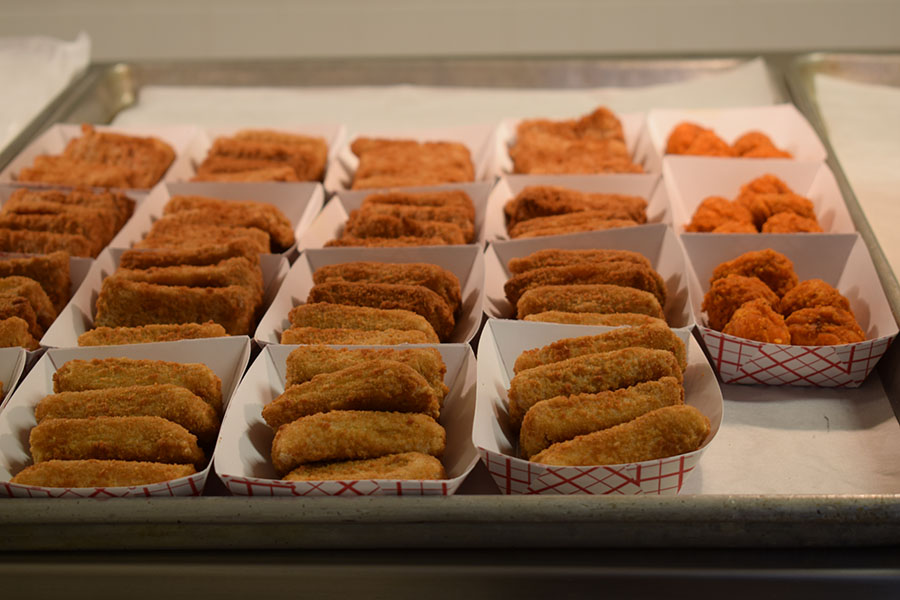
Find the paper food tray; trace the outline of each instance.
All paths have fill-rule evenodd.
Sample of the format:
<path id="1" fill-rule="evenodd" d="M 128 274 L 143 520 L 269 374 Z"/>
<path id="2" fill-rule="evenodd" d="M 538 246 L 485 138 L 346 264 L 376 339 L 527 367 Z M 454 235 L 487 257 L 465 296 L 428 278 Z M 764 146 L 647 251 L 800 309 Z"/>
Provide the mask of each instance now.
<path id="1" fill-rule="evenodd" d="M 714 374 L 698 344 L 687 330 L 675 331 L 686 344 L 688 364 L 684 378 L 685 403 L 699 409 L 711 421 L 711 432 L 698 450 L 673 457 L 622 465 L 561 467 L 538 464 L 517 457 L 517 436 L 508 426 L 508 390 L 516 358 L 525 350 L 541 347 L 560 339 L 596 334 L 612 329 L 559 324 L 501 321 L 490 319 L 478 343 L 478 383 L 474 437 L 483 461 L 501 492 L 507 494 L 612 494 L 625 495 L 678 493 L 687 477 L 696 469 L 703 453 L 715 437 L 721 425 L 723 414 L 722 394 Z"/>
<path id="2" fill-rule="evenodd" d="M 769 136 L 777 148 L 790 152 L 795 160 L 811 162 L 823 162 L 827 157 L 827 152 L 809 122 L 792 104 L 757 107 L 690 110 L 661 109 L 648 111 L 645 134 L 640 141 L 637 154 L 648 171 L 659 172 L 670 132 L 679 124 L 686 121 L 711 129 L 728 144 L 732 144 L 739 136 L 751 131 L 759 131 Z M 710 170 L 723 161 L 744 160 L 761 160 L 750 159 L 705 157 Z"/>
<path id="3" fill-rule="evenodd" d="M 655 174 L 627 174 L 607 175 L 506 175 L 499 180 L 492 190 L 487 203 L 484 231 L 484 239 L 488 241 L 509 239 L 504 208 L 507 202 L 513 198 L 525 188 L 531 186 L 554 186 L 568 188 L 588 193 L 613 193 L 634 195 L 647 199 L 647 223 L 671 223 L 671 218 L 669 205 L 663 185 L 659 185 L 660 176 Z"/>
<path id="4" fill-rule="evenodd" d="M 0 391 L 0 411 L 4 407 L 8 399 L 11 398 L 24 371 L 27 359 L 26 352 L 23 348 L 15 347 L 9 347 L 7 348 L 0 348 L 0 383 L 2 383 L 2 391 Z"/>
<path id="5" fill-rule="evenodd" d="M 262 418 L 261 409 L 284 391 L 286 357 L 298 346 L 267 346 L 253 364 L 243 380 L 222 427 L 221 442 L 216 452 L 215 472 L 233 494 L 253 496 L 340 496 L 351 497 L 368 495 L 452 495 L 478 461 L 478 454 L 472 442 L 472 423 L 474 412 L 476 375 L 475 358 L 470 347 L 464 344 L 433 345 L 441 354 L 447 368 L 445 383 L 449 388 L 439 421 L 447 431 L 447 445 L 442 461 L 448 476 L 446 480 L 422 481 L 418 480 L 290 481 L 279 480 L 271 462 L 271 449 L 274 433 Z"/>
<path id="6" fill-rule="evenodd" d="M 689 304 L 684 253 L 670 227 L 660 224 L 566 235 L 492 242 L 485 253 L 485 278 L 484 311 L 488 317 L 500 319 L 516 319 L 516 311 L 505 296 L 504 285 L 510 276 L 507 266 L 511 259 L 527 256 L 537 251 L 550 248 L 567 249 L 618 249 L 635 251 L 647 257 L 653 267 L 666 282 L 667 298 L 664 314 L 669 325 L 674 328 L 693 327 L 694 321 Z"/>
<path id="7" fill-rule="evenodd" d="M 475 170 L 475 181 L 493 181 L 493 175 L 489 170 L 493 158 L 495 125 L 473 125 L 461 127 L 405 130 L 395 129 L 354 132 L 348 135 L 344 144 L 338 149 L 336 157 L 329 165 L 324 183 L 326 191 L 330 194 L 350 189 L 359 160 L 350 149 L 352 142 L 360 137 L 369 137 L 395 139 L 412 139 L 420 142 L 435 141 L 459 142 L 468 147 Z M 375 192 L 379 189 L 372 189 L 368 192 Z"/>
<path id="8" fill-rule="evenodd" d="M 484 289 L 484 255 L 479 246 L 474 245 L 412 248 L 329 248 L 306 250 L 292 266 L 257 329 L 254 339 L 261 344 L 280 344 L 282 331 L 290 327 L 288 316 L 291 309 L 306 302 L 310 290 L 313 286 L 313 273 L 322 266 L 349 262 L 364 261 L 391 263 L 429 263 L 437 265 L 453 273 L 459 279 L 461 290 L 461 309 L 455 327 L 448 341 L 452 343 L 469 342 L 480 328 Z"/>
<path id="9" fill-rule="evenodd" d="M 224 406 L 227 412 L 230 402 L 249 360 L 250 340 L 245 335 L 221 339 L 208 339 L 134 345 L 49 350 L 25 378 L 0 414 L 0 495 L 10 497 L 49 498 L 95 498 L 199 495 L 203 489 L 213 461 L 215 450 L 209 456 L 209 461 L 204 469 L 190 476 L 154 484 L 124 487 L 50 488 L 9 483 L 11 478 L 32 463 L 29 445 L 30 430 L 37 425 L 34 415 L 34 408 L 45 396 L 53 393 L 53 373 L 68 360 L 119 357 L 186 363 L 201 362 L 210 367 L 221 380 Z M 222 443 L 221 429 L 216 446 Z"/>
<path id="10" fill-rule="evenodd" d="M 691 269 L 688 275 L 691 308 L 714 367 L 724 383 L 757 384 L 832 387 L 858 387 L 873 369 L 899 331 L 870 257 L 859 234 L 791 234 L 710 236 L 702 234 L 685 234 L 681 237 Z M 709 328 L 701 307 L 713 270 L 720 264 L 748 252 L 768 248 L 780 252 L 791 260 L 800 281 L 818 277 L 838 289 L 850 301 L 850 306 L 866 336 L 863 342 L 833 346 L 806 346 L 762 343 L 725 334 Z"/>
<path id="11" fill-rule="evenodd" d="M 188 149 L 200 132 L 196 126 L 132 126 L 114 127 L 95 124 L 95 129 L 99 132 L 106 131 L 141 137 L 156 137 L 171 145 L 175 152 L 175 159 L 159 182 L 182 180 L 192 175 L 193 170 L 187 153 Z M 60 155 L 69 141 L 82 136 L 80 125 L 58 124 L 53 126 L 32 141 L 0 174 L 0 183 L 11 183 L 31 187 L 73 187 L 31 182 L 16 182 L 16 175 L 20 170 L 31 166 L 38 155 Z"/>
<path id="12" fill-rule="evenodd" d="M 162 217 L 166 205 L 174 195 L 199 195 L 223 200 L 250 201 L 273 205 L 279 209 L 290 222 L 295 236 L 295 245 L 283 251 L 283 255 L 290 257 L 296 252 L 296 240 L 300 239 L 322 208 L 324 201 L 324 190 L 319 183 L 283 183 L 274 182 L 252 183 L 215 183 L 190 182 L 167 184 L 154 189 L 131 219 L 120 231 L 110 244 L 111 248 L 130 248 L 145 238 L 155 221 Z"/>
<path id="13" fill-rule="evenodd" d="M 96 312 L 96 303 L 104 279 L 114 273 L 118 267 L 119 261 L 126 249 L 107 249 L 99 255 L 68 304 L 60 313 L 53 325 L 47 330 L 40 342 L 42 346 L 59 348 L 76 347 L 78 336 L 93 328 L 93 323 Z M 260 254 L 260 266 L 263 274 L 264 294 L 262 310 L 264 311 L 275 296 L 288 271 L 288 262 L 282 255 Z"/>
<path id="14" fill-rule="evenodd" d="M 719 161 L 713 169 L 704 158 L 688 156 L 666 156 L 663 162 L 663 177 L 672 209 L 672 216 L 676 232 L 683 233 L 701 202 L 709 196 L 719 196 L 733 201 L 739 194 L 742 186 L 766 174 L 772 174 L 780 178 L 796 193 L 809 199 L 813 204 L 817 220 L 825 233 L 852 233 L 856 231 L 835 178 L 828 166 L 821 162 L 788 161 L 780 159 L 728 160 Z"/>

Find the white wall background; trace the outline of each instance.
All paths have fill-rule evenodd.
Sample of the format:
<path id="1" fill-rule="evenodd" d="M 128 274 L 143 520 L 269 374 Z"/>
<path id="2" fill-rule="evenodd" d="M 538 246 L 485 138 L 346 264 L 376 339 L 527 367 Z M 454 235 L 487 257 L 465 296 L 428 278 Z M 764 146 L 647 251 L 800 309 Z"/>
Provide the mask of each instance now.
<path id="1" fill-rule="evenodd" d="M 461 0 L 447 1 L 385 0 L 368 2 L 364 0 L 145 0 L 141 2 L 126 0 L 0 0 L 0 36 L 46 35 L 72 40 L 79 31 L 87 31 L 93 40 L 93 60 L 193 58 L 253 58 L 325 56 L 502 55 L 712 53 L 778 51 L 900 49 L 900 2 L 893 0 L 547 0 Z"/>

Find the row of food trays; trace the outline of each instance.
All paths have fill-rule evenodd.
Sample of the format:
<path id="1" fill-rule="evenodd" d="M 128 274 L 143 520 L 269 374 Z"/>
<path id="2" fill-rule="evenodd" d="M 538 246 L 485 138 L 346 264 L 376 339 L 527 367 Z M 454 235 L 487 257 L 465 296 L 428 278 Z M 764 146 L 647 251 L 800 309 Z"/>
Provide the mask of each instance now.
<path id="1" fill-rule="evenodd" d="M 345 148 L 293 132 L 229 131 L 179 167 L 179 151 L 86 127 L 46 161 L 32 146 L 3 173 L 16 183 L 3 191 L 10 239 L 28 239 L 47 255 L 0 259 L 0 274 L 35 273 L 47 296 L 19 336 L 33 352 L 19 362 L 35 362 L 38 342 L 50 348 L 0 414 L 7 495 L 199 494 L 212 463 L 233 494 L 452 494 L 480 457 L 505 493 L 676 493 L 722 422 L 722 398 L 712 368 L 724 382 L 858 387 L 898 332 L 870 258 L 852 225 L 830 173 L 791 106 L 737 111 L 717 126 L 692 124 L 673 116 L 665 144 L 657 143 L 660 115 L 619 119 L 604 109 L 571 121 L 528 121 L 492 128 L 478 154 L 529 173 L 503 175 L 495 184 L 472 182 L 485 172 L 470 148 L 452 137 L 356 138 Z M 166 415 L 148 415 L 172 389 L 102 390 L 58 387 L 56 370 L 69 368 L 63 358 L 213 356 L 232 360 L 214 373 L 226 394 L 204 416 L 205 430 L 176 435 L 176 465 L 192 464 L 193 472 L 97 462 L 58 465 L 54 459 L 129 457 L 135 439 L 168 440 Z M 146 192 L 57 188 L 67 172 L 92 172 L 94 161 L 142 154 L 163 182 Z M 368 354 L 328 362 L 334 369 L 291 380 L 291 363 L 316 363 L 328 349 L 321 345 L 438 344 L 415 360 Z M 69 224 L 94 262 L 49 251 L 46 221 Z M 81 409 L 42 430 L 33 410 L 44 398 Z M 159 381 L 159 373 L 185 369 L 152 362 L 144 376 L 106 364 L 110 381 Z M 326 206 L 322 184 L 294 182 L 302 173 L 346 186 Z M 549 359 L 519 373 L 508 367 L 542 344 Z M 249 334 L 264 350 L 237 386 L 249 358 Z M 165 481 L 135 485 L 131 477 L 146 468 Z M 287 181 L 237 183 L 236 173 L 276 177 Z M 413 377 L 403 360 L 442 365 Z M 634 158 L 643 138 L 645 166 L 662 171 L 662 183 Z M 466 343 L 481 331 L 477 364 Z M 567 169 L 605 171 L 604 175 L 563 176 Z M 713 364 L 689 333 L 696 325 Z M 283 403 L 291 419 L 265 417 Z M 165 183 L 189 173 L 205 182 Z M 99 169 L 105 177 L 121 177 L 129 169 Z M 521 401 L 523 388 L 550 394 Z M 502 139 L 505 156 L 484 151 Z M 270 164 L 277 154 L 295 175 Z M 154 182 L 124 175 L 138 189 Z M 622 410 L 634 397 L 645 409 Z M 648 405 L 666 395 L 671 406 Z M 30 288 L 17 307 L 38 294 Z M 40 432 L 28 448 L 27 431 Z M 94 373 L 75 380 L 106 380 Z M 706 156 L 662 157 L 666 152 Z M 199 144 L 187 134 L 184 148 Z"/>

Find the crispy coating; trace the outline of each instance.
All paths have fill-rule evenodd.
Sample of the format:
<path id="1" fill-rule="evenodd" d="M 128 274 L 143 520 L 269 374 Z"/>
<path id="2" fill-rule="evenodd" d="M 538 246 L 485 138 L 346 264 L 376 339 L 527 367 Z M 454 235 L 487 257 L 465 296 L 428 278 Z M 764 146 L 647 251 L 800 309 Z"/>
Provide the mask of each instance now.
<path id="1" fill-rule="evenodd" d="M 420 220 L 407 217 L 397 217 L 387 214 L 381 214 L 363 209 L 352 211 L 342 234 L 357 238 L 365 238 L 370 237 L 383 238 L 406 237 L 438 237 L 447 245 L 460 245 L 466 243 L 466 239 L 461 228 L 455 224 L 440 221 Z"/>
<path id="2" fill-rule="evenodd" d="M 630 262 L 652 268 L 650 261 L 640 253 L 626 250 L 608 249 L 579 249 L 573 250 L 551 249 L 543 249 L 535 252 L 525 257 L 511 259 L 507 266 L 509 272 L 515 275 L 544 267 L 564 266 L 579 263 Z"/>
<path id="3" fill-rule="evenodd" d="M 757 251 L 750 251 L 730 261 L 724 262 L 715 268 L 710 279 L 710 286 L 717 280 L 733 274 L 759 278 L 767 285 L 780 297 L 792 288 L 799 282 L 792 263 L 785 255 L 771 249 L 765 249 Z"/>
<path id="4" fill-rule="evenodd" d="M 35 254 L 47 254 L 58 251 L 63 251 L 70 255 L 87 258 L 91 257 L 93 244 L 84 236 L 75 234 L 63 234 L 48 232 L 24 230 L 16 230 L 0 228 L 0 252 L 15 252 Z"/>
<path id="5" fill-rule="evenodd" d="M 212 244 L 181 248 L 160 248 L 137 250 L 128 250 L 122 253 L 119 263 L 119 269 L 148 269 L 154 267 L 163 267 L 197 265 L 215 265 L 228 258 L 239 257 L 245 258 L 254 265 L 259 265 L 259 252 L 256 246 L 245 239 L 239 239 L 219 244 Z"/>
<path id="6" fill-rule="evenodd" d="M 692 232 L 710 232 L 727 222 L 734 222 L 752 224 L 753 218 L 750 212 L 745 206 L 718 196 L 711 196 L 704 199 L 696 209 L 689 224 L 685 226 L 685 231 Z"/>
<path id="7" fill-rule="evenodd" d="M 545 231 L 564 232 L 571 232 L 597 230 L 638 225 L 639 223 L 631 219 L 611 218 L 607 212 L 601 211 L 588 210 L 576 213 L 572 213 L 542 217 L 538 217 L 519 222 L 508 230 L 509 236 L 513 238 L 522 238 L 553 234 Z"/>
<path id="8" fill-rule="evenodd" d="M 734 143 L 732 147 L 736 156 L 747 158 L 793 158 L 792 153 L 778 149 L 769 137 L 763 133 L 758 131 L 750 131 L 740 136 Z"/>
<path id="9" fill-rule="evenodd" d="M 154 384 L 79 391 L 62 392 L 46 396 L 35 406 L 35 418 L 39 424 L 46 419 L 69 418 L 77 419 L 104 416 L 122 417 L 127 416 L 154 416 L 163 418 L 180 425 L 206 443 L 214 441 L 219 425 L 219 419 L 215 409 L 187 389 L 171 384 Z"/>
<path id="10" fill-rule="evenodd" d="M 739 275 L 729 275 L 723 278 L 714 281 L 704 297 L 702 308 L 707 314 L 708 326 L 714 330 L 721 331 L 732 317 L 735 311 L 745 303 L 757 299 L 762 299 L 773 307 L 777 306 L 779 298 L 769 287 L 758 278 Z"/>
<path id="11" fill-rule="evenodd" d="M 788 316 L 794 312 L 806 308 L 813 308 L 821 306 L 832 306 L 852 313 L 848 299 L 841 294 L 838 290 L 823 280 L 819 279 L 810 279 L 800 283 L 782 297 L 777 307 L 779 312 L 784 316 Z"/>
<path id="12" fill-rule="evenodd" d="M 738 202 L 747 207 L 752 214 L 754 223 L 761 228 L 770 217 L 778 213 L 785 212 L 793 213 L 807 219 L 816 220 L 813 203 L 808 199 L 793 193 L 784 193 L 768 194 L 759 193 L 755 194 L 742 196 Z"/>
<path id="13" fill-rule="evenodd" d="M 253 262 L 243 257 L 231 257 L 213 265 L 184 265 L 160 267 L 150 267 L 146 269 L 136 269 L 120 268 L 116 270 L 115 276 L 127 280 L 168 286 L 213 287 L 243 286 L 257 295 L 261 304 L 264 289 L 262 273 L 257 261 Z"/>
<path id="14" fill-rule="evenodd" d="M 320 302 L 316 303 L 298 305 L 291 310 L 288 316 L 292 328 L 345 329 L 371 331 L 400 330 L 412 330 L 422 332 L 429 343 L 439 343 L 439 339 L 433 328 L 425 318 L 418 314 L 402 309 L 380 309 Z"/>
<path id="15" fill-rule="evenodd" d="M 743 203 L 748 202 L 749 198 L 758 194 L 789 194 L 794 192 L 783 180 L 772 174 L 765 174 L 741 186 L 741 191 L 736 201 Z"/>
<path id="16" fill-rule="evenodd" d="M 524 351 L 516 360 L 514 367 L 514 374 L 539 366 L 553 363 L 584 355 L 606 352 L 632 347 L 640 347 L 671 351 L 675 357 L 682 371 L 687 367 L 685 343 L 667 326 L 654 324 L 634 327 L 624 327 L 593 336 L 586 336 L 562 339 L 540 348 Z"/>
<path id="17" fill-rule="evenodd" d="M 14 230 L 41 231 L 60 234 L 79 235 L 88 240 L 90 245 L 90 256 L 96 256 L 105 247 L 114 234 L 112 221 L 103 219 L 101 215 L 87 211 L 82 215 L 75 216 L 70 213 L 58 214 L 19 214 L 3 211 L 0 215 L 0 228 Z"/>
<path id="18" fill-rule="evenodd" d="M 392 238 L 371 237 L 361 238 L 345 235 L 338 239 L 329 240 L 325 243 L 325 247 L 411 247 L 426 246 L 447 245 L 444 239 L 439 237 L 425 237 L 407 236 Z"/>
<path id="19" fill-rule="evenodd" d="M 399 349 L 395 348 L 373 349 L 359 349 L 333 348 L 321 345 L 300 347 L 293 350 L 286 359 L 286 371 L 285 386 L 290 386 L 303 383 L 322 373 L 334 372 L 354 365 L 374 360 L 390 360 L 405 364 L 413 369 L 424 377 L 440 399 L 447 395 L 448 389 L 444 382 L 446 367 L 438 350 L 434 348 Z"/>
<path id="20" fill-rule="evenodd" d="M 644 198 L 632 195 L 597 193 L 592 194 L 555 186 L 530 186 L 525 188 L 506 204 L 504 211 L 509 220 L 508 226 L 511 227 L 520 222 L 535 218 L 586 211 L 603 212 L 610 219 L 630 219 L 640 223 L 645 223 L 647 202 Z"/>
<path id="21" fill-rule="evenodd" d="M 322 266 L 312 275 L 315 284 L 336 281 L 406 284 L 426 287 L 441 296 L 454 312 L 458 311 L 461 304 L 460 280 L 451 271 L 430 263 L 386 263 L 359 261 Z"/>
<path id="22" fill-rule="evenodd" d="M 129 280 L 116 275 L 104 278 L 97 302 L 97 310 L 94 325 L 98 327 L 129 327 L 152 324 L 202 323 L 211 320 L 223 326 L 229 335 L 246 335 L 250 333 L 255 321 L 255 313 L 259 304 L 259 297 L 254 291 L 242 286 L 233 285 L 225 287 L 196 287 L 161 285 Z"/>
<path id="23" fill-rule="evenodd" d="M 470 153 L 465 145 L 455 142 L 417 142 L 413 140 L 398 140 L 363 138 L 357 138 L 351 145 L 351 150 L 360 158 L 352 186 L 353 189 L 367 189 L 397 185 L 429 185 L 439 183 L 448 183 L 474 181 L 475 172 Z"/>
<path id="24" fill-rule="evenodd" d="M 631 227 L 639 224 L 630 220 L 613 219 L 611 220 L 590 218 L 586 221 L 579 224 L 538 228 L 518 236 L 519 239 L 571 234 L 588 231 L 597 231 L 625 227 Z"/>
<path id="25" fill-rule="evenodd" d="M 132 327 L 98 327 L 80 335 L 77 340 L 78 346 L 101 346 L 148 343 L 218 337 L 223 337 L 227 335 L 225 329 L 219 324 L 209 321 L 205 323 L 167 324 L 156 324 Z"/>
<path id="26" fill-rule="evenodd" d="M 64 156 L 38 155 L 31 167 L 27 167 L 20 170 L 16 177 L 17 181 L 62 185 L 79 185 L 91 187 L 138 188 L 136 174 L 131 168 L 112 165 L 107 165 L 72 159 Z"/>
<path id="27" fill-rule="evenodd" d="M 231 172 L 212 172 L 201 165 L 196 174 L 191 180 L 197 182 L 294 182 L 298 181 L 295 170 L 288 166 L 269 166 Z"/>
<path id="28" fill-rule="evenodd" d="M 663 377 L 658 380 L 639 383 L 630 387 L 590 394 L 580 394 L 569 396 L 560 396 L 539 402 L 532 406 L 523 419 L 519 439 L 520 454 L 526 459 L 539 453 L 553 444 L 625 423 L 658 408 L 683 404 L 684 398 L 684 387 L 673 377 Z"/>
<path id="29" fill-rule="evenodd" d="M 0 277 L 0 296 L 21 297 L 28 301 L 34 311 L 38 324 L 44 329 L 50 328 L 58 313 L 46 293 L 37 282 L 30 278 L 19 276 Z"/>
<path id="30" fill-rule="evenodd" d="M 221 381 L 210 368 L 203 364 L 195 363 L 178 363 L 145 359 L 139 360 L 124 358 L 106 358 L 108 359 L 72 360 L 62 365 L 53 376 L 54 392 L 79 391 L 132 386 L 139 385 L 173 384 L 187 389 L 201 398 L 216 410 L 217 414 L 221 414 L 223 402 Z"/>
<path id="31" fill-rule="evenodd" d="M 785 323 L 790 333 L 790 343 L 797 345 L 815 346 L 848 344 L 865 341 L 865 335 L 851 312 L 832 306 L 818 306 L 794 311 L 785 319 Z"/>
<path id="32" fill-rule="evenodd" d="M 365 197 L 362 203 L 362 207 L 377 204 L 395 205 L 417 207 L 432 207 L 453 208 L 464 214 L 466 218 L 474 223 L 475 217 L 475 210 L 473 202 L 469 195 L 464 190 L 442 190 L 429 192 L 414 192 L 394 191 L 372 194 Z"/>
<path id="33" fill-rule="evenodd" d="M 623 142 L 619 140 L 609 139 L 587 139 L 569 140 L 547 135 L 528 135 L 527 141 L 517 139 L 517 143 L 509 151 L 513 164 L 513 172 L 527 174 L 591 174 L 614 173 L 644 173 L 643 168 L 632 161 Z"/>
<path id="34" fill-rule="evenodd" d="M 438 480 L 447 478 L 442 464 L 437 458 L 418 452 L 405 452 L 372 459 L 303 465 L 295 469 L 283 477 L 283 480 L 304 481 L 339 480 L 377 480 L 381 479 L 396 480 Z"/>
<path id="35" fill-rule="evenodd" d="M 713 229 L 711 233 L 721 234 L 734 233 L 758 233 L 756 226 L 752 223 L 746 222 L 728 221 L 724 221 Z"/>
<path id="36" fill-rule="evenodd" d="M 660 408 L 640 416 L 633 420 L 616 426 L 555 444 L 537 455 L 531 457 L 530 461 L 552 465 L 606 465 L 632 463 L 665 458 L 697 450 L 712 430 L 709 419 L 693 406 L 677 405 Z"/>
<path id="37" fill-rule="evenodd" d="M 548 311 L 555 311 L 585 313 L 636 313 L 664 319 L 664 315 L 657 299 L 653 294 L 632 288 L 603 284 L 590 284 L 586 285 L 556 285 L 533 288 L 525 292 L 517 303 L 517 318 L 522 319 L 528 315 Z"/>
<path id="38" fill-rule="evenodd" d="M 62 154 L 71 159 L 126 168 L 133 172 L 131 183 L 136 188 L 150 188 L 160 180 L 174 160 L 176 152 L 169 144 L 155 137 L 142 137 L 125 135 L 117 133 L 96 131 L 91 125 L 82 124 L 82 137 L 71 139 Z"/>
<path id="39" fill-rule="evenodd" d="M 511 304 L 516 304 L 524 292 L 537 287 L 551 285 L 588 284 L 609 284 L 646 291 L 654 295 L 662 307 L 665 305 L 666 297 L 665 283 L 657 272 L 651 268 L 632 262 L 604 262 L 602 263 L 578 263 L 568 266 L 544 267 L 513 276 L 504 285 L 505 294 Z"/>
<path id="40" fill-rule="evenodd" d="M 722 332 L 729 335 L 767 343 L 784 344 L 790 343 L 791 335 L 783 317 L 774 310 L 770 303 L 763 299 L 756 299 L 745 303 L 735 310 L 731 318 L 723 328 Z"/>
<path id="41" fill-rule="evenodd" d="M 518 137 L 527 137 L 528 133 L 540 132 L 563 138 L 574 139 L 582 138 L 599 139 L 616 139 L 624 142 L 624 132 L 621 122 L 609 108 L 601 106 L 592 112 L 576 120 L 570 119 L 557 121 L 545 119 L 531 119 L 521 121 L 517 128 Z"/>
<path id="42" fill-rule="evenodd" d="M 375 411 L 333 411 L 303 417 L 281 427 L 276 433 L 272 447 L 272 463 L 278 473 L 285 474 L 302 464 L 314 462 L 352 460 L 376 458 L 390 454 L 415 451 L 438 457 L 443 454 L 446 443 L 446 432 L 436 421 L 427 415 L 416 413 L 398 413 Z"/>
<path id="43" fill-rule="evenodd" d="M 433 168 L 421 168 L 414 174 L 405 175 L 401 174 L 385 174 L 369 175 L 365 177 L 355 177 L 350 189 L 357 190 L 365 190 L 409 187 L 416 186 L 434 186 L 449 183 L 457 183 L 471 181 L 466 169 L 452 168 L 445 169 L 431 167 Z"/>
<path id="44" fill-rule="evenodd" d="M 552 310 L 526 315 L 524 321 L 547 322 L 569 324 L 615 326 L 638 326 L 656 324 L 667 326 L 666 322 L 662 319 L 641 314 L 629 313 L 604 314 L 596 313 L 579 313 Z"/>
<path id="45" fill-rule="evenodd" d="M 309 294 L 307 302 L 311 303 L 322 302 L 386 309 L 405 309 L 421 315 L 430 323 L 441 340 L 448 339 L 455 325 L 453 312 L 441 296 L 429 289 L 419 285 L 332 281 L 314 285 Z"/>
<path id="46" fill-rule="evenodd" d="M 43 328 L 38 324 L 36 315 L 32 306 L 25 298 L 14 296 L 6 296 L 0 295 L 0 319 L 18 318 L 26 322 L 30 334 L 36 339 L 43 337 Z"/>
<path id="47" fill-rule="evenodd" d="M 607 352 L 583 355 L 525 370 L 515 375 L 510 382 L 509 395 L 509 415 L 511 424 L 517 429 L 528 410 L 537 402 L 559 396 L 566 396 L 582 393 L 593 393 L 626 387 L 668 376 L 675 377 L 679 382 L 683 380 L 682 370 L 674 354 L 670 351 L 637 347 L 632 347 Z"/>
<path id="48" fill-rule="evenodd" d="M 304 416 L 338 410 L 378 411 L 420 413 L 428 415 L 435 419 L 439 418 L 441 405 L 439 397 L 423 376 L 407 365 L 391 360 L 373 359 L 332 372 L 319 374 L 306 382 L 287 387 L 284 392 L 263 408 L 262 416 L 273 430 Z"/>
<path id="49" fill-rule="evenodd" d="M 39 345 L 29 330 L 28 322 L 19 317 L 0 318 L 0 347 L 22 347 L 29 351 L 38 349 Z"/>
<path id="50" fill-rule="evenodd" d="M 164 208 L 164 215 L 174 216 L 183 222 L 199 224 L 211 224 L 242 227 L 254 227 L 268 233 L 272 241 L 280 247 L 286 249 L 295 243 L 294 231 L 290 221 L 276 206 L 260 202 L 246 201 L 232 201 L 200 196 L 175 195 L 171 198 Z"/>
<path id="51" fill-rule="evenodd" d="M 157 416 L 132 416 L 120 417 L 103 416 L 87 418 L 58 418 L 46 419 L 33 428 L 29 437 L 31 455 L 35 463 L 50 460 L 112 459 L 184 464 L 192 464 L 199 469 L 206 461 L 203 451 L 198 445 L 196 437 L 180 425 Z"/>
<path id="52" fill-rule="evenodd" d="M 465 210 L 455 206 L 413 206 L 397 204 L 369 203 L 361 207 L 362 217 L 367 217 L 373 215 L 387 215 L 399 218 L 406 218 L 418 221 L 438 221 L 456 225 L 462 232 L 465 241 L 470 244 L 475 238 L 474 221 L 470 218 Z M 375 233 L 372 237 L 379 237 Z"/>
<path id="53" fill-rule="evenodd" d="M 323 344 L 346 345 L 381 345 L 420 344 L 433 343 L 423 331 L 390 329 L 376 331 L 342 328 L 331 328 L 327 329 L 308 327 L 292 327 L 283 331 L 281 339 L 281 344 Z"/>
<path id="54" fill-rule="evenodd" d="M 56 214 L 62 212 L 73 211 L 74 214 L 83 214 L 84 209 L 107 215 L 114 215 L 113 227 L 114 231 L 118 231 L 132 215 L 135 207 L 135 201 L 124 194 L 109 192 L 95 192 L 79 189 L 69 191 L 55 190 L 31 190 L 22 188 L 15 191 L 4 205 L 4 210 L 10 210 L 14 212 L 25 213 L 31 212 Z"/>
<path id="55" fill-rule="evenodd" d="M 38 282 L 47 294 L 57 311 L 61 310 L 68 301 L 71 287 L 71 280 L 69 266 L 69 255 L 61 250 L 46 255 L 21 258 L 11 258 L 0 256 L 0 277 L 6 277 L 15 275 L 28 277 Z"/>
<path id="56" fill-rule="evenodd" d="M 87 460 L 49 460 L 32 465 L 19 472 L 10 482 L 19 484 L 53 488 L 126 487 L 159 483 L 189 476 L 197 472 L 192 465 L 169 464 L 139 461 L 100 460 L 89 459 Z"/>
<path id="57" fill-rule="evenodd" d="M 763 225 L 761 231 L 764 233 L 821 233 L 823 230 L 816 220 L 803 217 L 792 212 L 780 212 L 771 216 Z"/>
<path id="58" fill-rule="evenodd" d="M 322 179 L 327 161 L 327 145 L 325 139 L 266 130 L 244 130 L 231 137 L 220 137 L 215 140 L 205 160 L 198 168 L 198 172 L 208 173 L 231 172 L 248 170 L 263 161 L 272 165 L 287 165 L 294 171 L 296 181 L 313 181 Z"/>
<path id="59" fill-rule="evenodd" d="M 732 148 L 711 130 L 689 122 L 681 122 L 671 132 L 667 141 L 666 154 L 698 155 L 729 157 L 734 155 Z"/>
<path id="60" fill-rule="evenodd" d="M 271 253 L 270 236 L 265 232 L 256 228 L 232 227 L 216 225 L 187 224 L 172 218 L 165 217 L 155 221 L 145 239 L 133 245 L 136 249 L 149 248 L 195 249 L 199 247 L 237 242 L 251 245 L 257 253 Z"/>

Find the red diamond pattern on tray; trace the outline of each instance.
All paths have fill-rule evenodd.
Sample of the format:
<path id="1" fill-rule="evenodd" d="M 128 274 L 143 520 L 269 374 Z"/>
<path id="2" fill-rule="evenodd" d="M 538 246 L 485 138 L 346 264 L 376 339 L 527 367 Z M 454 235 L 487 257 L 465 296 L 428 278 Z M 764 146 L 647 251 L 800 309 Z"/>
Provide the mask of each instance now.
<path id="1" fill-rule="evenodd" d="M 451 483 L 446 480 L 423 481 L 367 480 L 343 481 L 287 481 L 220 475 L 228 488 L 234 495 L 251 496 L 343 496 L 347 497 L 384 495 L 405 496 L 446 495 L 452 494 L 457 489 L 459 482 Z"/>
<path id="2" fill-rule="evenodd" d="M 131 497 L 196 496 L 201 493 L 206 479 L 206 472 L 201 472 L 186 478 L 168 482 L 142 486 L 111 488 L 47 488 L 23 485 L 6 482 L 0 484 L 0 496 L 23 498 L 98 498 Z"/>

